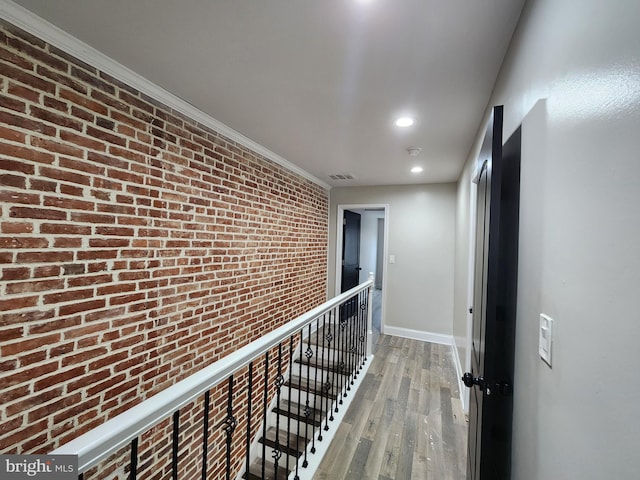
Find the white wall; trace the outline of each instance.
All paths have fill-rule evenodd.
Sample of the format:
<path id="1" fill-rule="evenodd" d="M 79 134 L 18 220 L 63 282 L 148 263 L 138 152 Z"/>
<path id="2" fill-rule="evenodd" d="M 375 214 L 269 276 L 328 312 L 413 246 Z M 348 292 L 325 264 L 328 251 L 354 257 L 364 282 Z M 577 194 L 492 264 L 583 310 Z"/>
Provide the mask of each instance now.
<path id="1" fill-rule="evenodd" d="M 441 335 L 452 335 L 453 310 L 453 281 L 456 184 L 451 184 L 377 187 L 333 188 L 330 193 L 329 270 L 329 292 L 335 292 L 335 262 L 336 214 L 339 204 L 388 204 L 389 208 L 387 221 L 389 230 L 388 253 L 395 256 L 396 262 L 392 265 L 387 262 L 386 281 L 383 292 L 385 305 L 385 328 L 410 330 Z"/>
<path id="2" fill-rule="evenodd" d="M 640 32 L 640 2 L 633 0 L 529 0 L 497 82 L 490 105 L 505 105 L 504 141 L 522 123 L 522 162 L 519 271 L 512 478 L 517 480 L 638 479 L 637 457 L 640 450 L 640 418 L 637 405 L 640 394 L 640 317 L 638 306 L 640 290 Z M 549 314 L 555 321 L 552 370 L 539 359 L 537 351 L 539 313 Z M 466 297 L 456 287 L 456 313 L 466 306 Z M 468 168 L 461 178 L 459 196 L 462 200 L 469 181 Z M 454 331 L 461 331 L 462 316 L 456 314 Z M 459 243 L 464 241 L 465 231 L 460 232 Z M 476 148 L 467 163 L 474 162 Z M 457 258 L 457 268 L 466 260 Z M 457 277 L 456 285 L 467 280 Z M 466 249 L 458 248 L 459 257 Z"/>

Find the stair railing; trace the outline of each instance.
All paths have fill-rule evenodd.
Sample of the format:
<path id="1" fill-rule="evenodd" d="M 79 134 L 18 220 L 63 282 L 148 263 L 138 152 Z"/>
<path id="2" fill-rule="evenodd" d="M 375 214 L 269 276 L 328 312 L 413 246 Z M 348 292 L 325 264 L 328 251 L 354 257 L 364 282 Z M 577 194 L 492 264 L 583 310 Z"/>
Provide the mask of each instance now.
<path id="1" fill-rule="evenodd" d="M 343 401 L 371 353 L 371 314 L 373 278 L 371 274 L 369 280 L 313 309 L 188 377 L 55 450 L 51 454 L 78 455 L 79 480 L 112 477 L 115 468 L 124 478 L 166 478 L 190 480 L 199 477 L 205 480 L 229 479 L 239 477 L 268 480 L 298 478 L 299 469 L 308 466 L 308 456 L 313 454 Z M 186 417 L 181 426 L 181 412 Z"/>

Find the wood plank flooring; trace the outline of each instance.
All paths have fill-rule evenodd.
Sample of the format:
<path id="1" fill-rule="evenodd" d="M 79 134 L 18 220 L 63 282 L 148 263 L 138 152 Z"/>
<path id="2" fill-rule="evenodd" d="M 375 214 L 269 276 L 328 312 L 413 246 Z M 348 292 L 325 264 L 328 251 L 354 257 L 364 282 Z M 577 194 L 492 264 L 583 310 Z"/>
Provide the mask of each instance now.
<path id="1" fill-rule="evenodd" d="M 313 480 L 464 480 L 466 475 L 466 447 L 467 425 L 459 397 L 457 378 L 452 356 L 451 347 L 384 335 L 379 336 L 374 359 L 360 387 L 315 475 Z"/>

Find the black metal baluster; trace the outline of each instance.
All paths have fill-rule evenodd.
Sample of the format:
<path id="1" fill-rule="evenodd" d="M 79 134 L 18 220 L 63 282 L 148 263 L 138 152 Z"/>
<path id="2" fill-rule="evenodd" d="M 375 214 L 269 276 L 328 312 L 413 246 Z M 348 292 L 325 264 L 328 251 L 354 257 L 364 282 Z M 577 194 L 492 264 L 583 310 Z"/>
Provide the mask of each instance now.
<path id="1" fill-rule="evenodd" d="M 352 345 L 353 353 L 353 380 L 355 381 L 358 376 L 359 369 L 360 339 L 360 333 L 361 303 L 360 304 L 361 297 L 361 293 L 360 291 L 356 297 L 356 313 L 353 320 L 353 347 Z"/>
<path id="2" fill-rule="evenodd" d="M 352 319 L 350 328 L 351 330 L 351 344 L 350 348 L 351 352 L 351 385 L 354 385 L 357 376 L 358 366 L 358 330 L 360 315 L 360 291 L 354 298 L 354 314 Z"/>
<path id="3" fill-rule="evenodd" d="M 298 409 L 297 430 L 295 442 L 295 449 L 296 463 L 294 480 L 299 480 L 299 442 L 301 431 L 301 412 L 305 417 L 305 424 L 306 422 L 306 407 L 302 410 L 302 399 L 301 395 L 302 389 L 302 370 L 303 356 L 302 352 L 303 348 L 303 338 L 304 326 L 299 333 L 300 337 L 299 342 L 300 346 L 299 365 L 299 372 L 297 389 L 298 391 Z"/>
<path id="4" fill-rule="evenodd" d="M 246 443 L 246 464 L 245 469 L 247 477 L 248 478 L 250 467 L 250 458 L 251 436 L 252 405 L 253 369 L 253 362 L 250 362 L 248 368 L 248 384 L 247 388 L 248 392 L 247 397 L 247 420 Z"/>
<path id="5" fill-rule="evenodd" d="M 83 480 L 84 478 L 84 474 L 82 473 L 81 472 L 78 476 L 78 480 Z"/>
<path id="6" fill-rule="evenodd" d="M 138 451 L 138 436 L 131 441 L 130 465 L 130 477 L 129 475 L 130 480 L 137 480 Z"/>
<path id="7" fill-rule="evenodd" d="M 278 361 L 276 383 L 277 408 L 280 409 L 281 388 L 284 383 L 284 378 L 282 374 L 282 343 L 280 342 L 278 346 Z M 279 439 L 280 425 L 280 411 L 276 416 L 276 444 L 272 454 L 275 466 L 275 475 L 277 480 L 279 461 L 282 455 Z"/>
<path id="8" fill-rule="evenodd" d="M 323 398 L 321 394 L 319 403 L 320 407 L 319 411 L 320 427 L 318 438 L 319 442 L 323 440 L 322 430 L 323 410 Z M 323 318 L 322 336 L 322 344 L 321 351 L 323 354 L 323 363 L 324 361 L 325 343 L 325 339 L 328 339 L 325 334 L 326 330 L 326 314 L 324 314 L 322 318 Z M 326 380 L 324 378 L 325 374 L 324 369 L 318 366 L 320 362 L 319 355 L 316 358 L 316 369 L 320 371 L 320 378 L 321 392 Z M 314 417 L 313 421 L 315 426 L 315 412 L 314 410 Z M 329 342 L 330 345 L 330 339 Z"/>
<path id="9" fill-rule="evenodd" d="M 336 393 L 336 398 L 334 412 L 338 413 L 339 409 L 337 399 L 340 394 L 340 376 L 338 367 L 339 363 L 339 341 L 338 332 L 339 330 L 338 323 L 343 311 L 343 306 L 337 307 L 330 312 L 330 316 L 333 314 L 334 319 L 332 323 L 335 322 L 334 331 L 336 334 L 336 342 L 333 351 L 328 353 L 330 357 L 333 352 L 333 361 L 331 363 L 331 368 L 333 383 L 333 388 Z M 331 414 L 331 420 L 333 420 L 333 413 Z"/>
<path id="10" fill-rule="evenodd" d="M 357 303 L 357 296 L 353 296 L 350 305 L 350 314 L 347 320 L 347 324 L 346 328 L 347 332 L 347 370 L 348 374 L 347 383 L 347 391 L 350 391 L 353 383 L 353 353 L 355 344 L 354 340 L 353 329 L 355 318 Z M 345 398 L 347 395 L 345 391 Z"/>
<path id="11" fill-rule="evenodd" d="M 311 347 L 311 324 L 308 325 L 308 339 L 307 348 L 305 352 L 305 356 L 307 359 L 306 393 L 305 410 L 304 409 L 305 416 L 305 437 L 304 459 L 303 466 L 305 469 L 308 465 L 308 457 L 307 452 L 309 445 L 308 429 L 309 425 L 309 417 L 311 413 L 309 397 L 310 393 L 310 371 L 311 359 L 313 355 L 313 351 Z M 302 379 L 302 367 L 300 370 L 300 376 Z"/>
<path id="12" fill-rule="evenodd" d="M 210 391 L 206 390 L 204 398 L 204 407 L 203 444 L 202 467 L 202 474 L 201 476 L 202 480 L 207 480 L 208 445 L 209 433 L 209 413 L 210 395 Z"/>
<path id="13" fill-rule="evenodd" d="M 233 388 L 234 378 L 232 374 L 228 380 L 227 416 L 223 422 L 223 428 L 226 434 L 226 479 L 230 480 L 231 474 L 231 460 L 232 438 L 234 432 L 237 424 L 235 417 L 233 417 Z"/>
<path id="14" fill-rule="evenodd" d="M 266 462 L 266 449 L 267 427 L 267 423 L 268 393 L 269 364 L 269 351 L 265 352 L 264 371 L 264 384 L 263 407 L 263 432 L 262 453 L 261 478 L 266 478 L 265 474 Z"/>
<path id="15" fill-rule="evenodd" d="M 291 424 L 291 409 L 292 405 L 291 384 L 291 376 L 293 361 L 293 352 L 294 338 L 292 334 L 289 343 L 289 366 L 288 370 L 290 379 L 288 387 L 288 400 L 287 433 L 286 468 L 287 474 L 291 471 L 290 469 L 291 445 L 290 447 Z"/>
<path id="16" fill-rule="evenodd" d="M 356 338 L 357 343 L 356 354 L 356 363 L 355 378 L 357 378 L 359 374 L 361 369 L 362 349 L 362 344 L 363 334 L 362 325 L 363 313 L 365 312 L 366 306 L 364 302 L 364 295 L 360 291 L 359 298 L 359 306 L 357 319 Z"/>
<path id="17" fill-rule="evenodd" d="M 329 430 L 328 422 L 334 420 L 330 394 L 332 383 L 335 380 L 333 370 L 331 363 L 331 344 L 334 343 L 334 350 L 336 345 L 335 342 L 336 339 L 334 335 L 335 331 L 332 327 L 333 320 L 332 317 L 332 311 L 329 311 L 328 331 L 325 336 L 327 340 L 327 348 L 323 350 L 323 365 L 326 359 L 326 381 L 322 384 L 320 393 L 321 397 L 321 403 L 326 401 L 326 415 L 324 416 L 325 424 L 324 429 L 325 431 Z M 322 422 L 323 418 L 321 417 L 320 421 Z"/>
<path id="18" fill-rule="evenodd" d="M 179 411 L 175 411 L 173 414 L 173 431 L 172 454 L 172 479 L 177 480 L 178 476 L 178 454 L 179 432 Z"/>
<path id="19" fill-rule="evenodd" d="M 367 351 L 368 327 L 368 323 L 369 313 L 371 306 L 369 302 L 371 287 L 365 291 L 364 298 L 364 302 L 365 308 L 363 311 L 361 322 L 361 327 L 362 331 L 361 338 L 361 355 L 362 359 L 361 364 L 361 369 L 363 368 L 366 362 L 368 352 Z"/>
<path id="20" fill-rule="evenodd" d="M 318 317 L 316 320 L 316 330 L 315 351 L 315 355 L 314 362 L 315 366 L 314 379 L 314 383 L 317 393 L 318 379 L 318 364 L 317 366 L 318 358 L 319 338 L 321 334 L 320 325 L 320 320 Z M 312 419 L 312 423 L 314 426 L 314 433 L 312 436 L 312 442 L 311 453 L 316 453 L 315 442 L 315 423 Z M 317 401 L 318 395 L 314 393 L 313 410 L 314 419 L 317 406 Z M 311 368 L 311 362 L 309 362 L 309 368 Z"/>
<path id="21" fill-rule="evenodd" d="M 344 392 L 344 394 L 339 394 L 339 404 L 342 406 L 343 402 L 342 395 L 346 396 L 346 390 L 345 390 L 347 381 L 345 380 L 346 363 L 345 359 L 347 351 L 347 338 L 346 331 L 347 319 L 349 315 L 350 303 L 348 303 L 346 310 L 346 315 L 341 316 L 339 324 L 341 342 L 339 371 L 340 371 L 340 392 Z"/>

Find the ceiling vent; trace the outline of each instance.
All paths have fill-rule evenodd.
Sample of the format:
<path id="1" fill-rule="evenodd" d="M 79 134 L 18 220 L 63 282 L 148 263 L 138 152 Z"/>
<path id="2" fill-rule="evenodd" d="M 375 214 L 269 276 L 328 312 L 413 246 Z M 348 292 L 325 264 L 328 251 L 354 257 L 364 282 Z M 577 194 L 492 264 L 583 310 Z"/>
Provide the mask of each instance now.
<path id="1" fill-rule="evenodd" d="M 347 173 L 343 173 L 345 174 L 332 174 L 328 176 L 333 180 L 340 180 L 342 181 L 355 180 L 355 175 Z"/>

